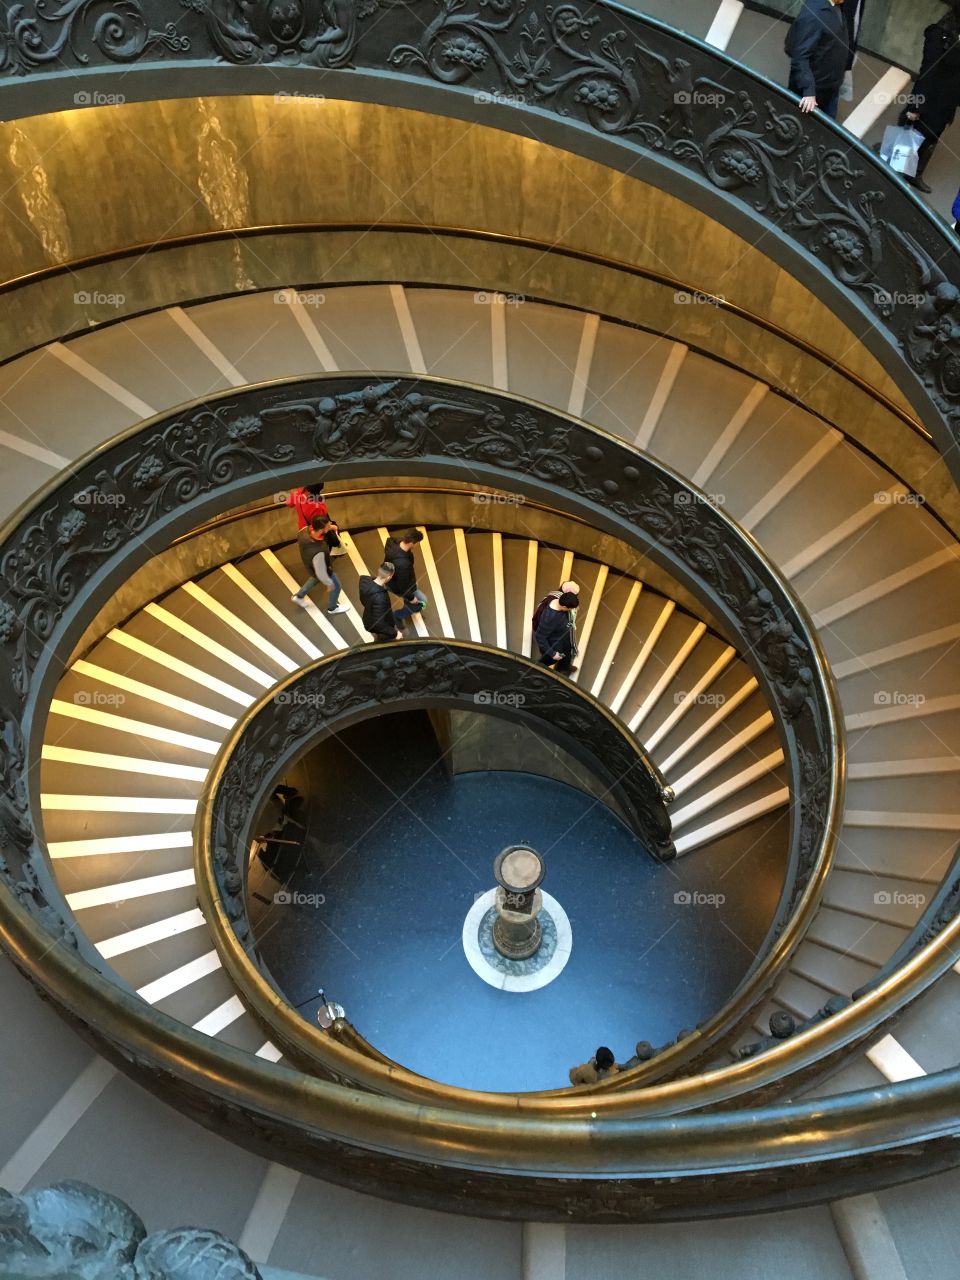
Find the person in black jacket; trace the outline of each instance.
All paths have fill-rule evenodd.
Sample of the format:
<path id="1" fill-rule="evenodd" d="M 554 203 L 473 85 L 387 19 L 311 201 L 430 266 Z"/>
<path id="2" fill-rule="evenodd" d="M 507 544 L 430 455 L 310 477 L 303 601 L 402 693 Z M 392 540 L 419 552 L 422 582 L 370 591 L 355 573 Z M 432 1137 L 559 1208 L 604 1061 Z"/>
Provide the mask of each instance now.
<path id="1" fill-rule="evenodd" d="M 574 645 L 571 612 L 578 604 L 578 596 L 564 591 L 543 609 L 535 633 L 535 639 L 541 654 L 540 663 L 563 674 L 570 674 L 573 669 Z"/>
<path id="2" fill-rule="evenodd" d="M 386 562 L 379 567 L 376 577 L 362 575 L 359 579 L 359 594 L 362 607 L 362 625 L 373 635 L 375 643 L 383 643 L 401 639 L 402 635 L 396 625 L 387 587 L 394 575 L 393 564 Z"/>
<path id="3" fill-rule="evenodd" d="M 923 174 L 944 131 L 953 121 L 960 102 L 960 2 L 954 2 L 948 14 L 925 30 L 921 65 L 907 104 L 900 118 L 900 125 L 913 127 L 924 137 L 919 152 L 917 173 L 915 177 L 903 175 L 906 181 L 921 191 L 929 194 L 932 188 L 924 181 Z"/>
<path id="4" fill-rule="evenodd" d="M 419 530 L 411 528 L 397 536 L 388 537 L 385 546 L 384 560 L 394 566 L 394 575 L 389 585 L 389 590 L 403 601 L 402 607 L 394 612 L 394 619 L 399 627 L 412 614 L 422 612 L 428 602 L 427 597 L 417 586 L 414 549 L 424 538 Z"/>
<path id="5" fill-rule="evenodd" d="M 789 89 L 800 97 L 800 111 L 809 112 L 818 107 L 831 118 L 836 118 L 841 87 L 850 64 L 852 45 L 849 26 L 840 7 L 845 0 L 805 0 L 804 6 L 792 25 L 788 34 L 785 48 L 791 59 Z"/>

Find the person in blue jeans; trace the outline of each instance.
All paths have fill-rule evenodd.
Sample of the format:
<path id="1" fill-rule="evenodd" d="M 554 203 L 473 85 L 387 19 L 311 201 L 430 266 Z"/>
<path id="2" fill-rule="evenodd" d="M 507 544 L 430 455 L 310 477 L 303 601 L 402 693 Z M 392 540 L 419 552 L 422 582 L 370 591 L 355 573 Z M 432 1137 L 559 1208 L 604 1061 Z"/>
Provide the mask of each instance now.
<path id="1" fill-rule="evenodd" d="M 338 533 L 338 526 L 327 516 L 316 516 L 298 533 L 298 544 L 302 560 L 310 575 L 307 580 L 296 593 L 291 596 L 291 600 L 302 608 L 306 608 L 308 593 L 321 584 L 329 591 L 326 612 L 332 615 L 346 613 L 350 605 L 338 603 L 343 585 L 332 568 L 331 557 L 333 550 L 341 545 Z"/>
<path id="2" fill-rule="evenodd" d="M 385 546 L 384 561 L 394 566 L 394 574 L 389 584 L 389 591 L 402 599 L 402 607 L 394 611 L 394 620 L 399 628 L 413 614 L 422 612 L 428 603 L 427 597 L 417 586 L 414 549 L 423 539 L 422 533 L 413 527 L 396 536 L 388 537 Z"/>

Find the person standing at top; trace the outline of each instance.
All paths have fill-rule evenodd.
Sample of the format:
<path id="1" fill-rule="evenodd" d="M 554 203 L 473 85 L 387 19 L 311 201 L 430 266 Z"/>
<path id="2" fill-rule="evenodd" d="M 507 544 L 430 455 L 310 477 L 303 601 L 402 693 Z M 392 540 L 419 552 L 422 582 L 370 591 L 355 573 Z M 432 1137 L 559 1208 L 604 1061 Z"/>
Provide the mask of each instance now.
<path id="1" fill-rule="evenodd" d="M 840 92 L 852 56 L 852 43 L 849 25 L 841 9 L 845 0 L 804 0 L 803 7 L 790 28 L 785 43 L 785 50 L 791 61 L 788 88 L 799 97 L 800 110 L 806 114 L 818 108 L 835 120 L 837 114 Z"/>
<path id="2" fill-rule="evenodd" d="M 569 592 L 563 592 L 558 597 L 552 598 L 542 611 L 535 633 L 535 639 L 541 655 L 540 663 L 563 674 L 571 674 L 574 669 L 573 660 L 575 649 L 571 612 L 578 605 L 578 596 Z"/>
<path id="3" fill-rule="evenodd" d="M 323 497 L 324 482 L 318 482 L 311 485 L 292 490 L 287 497 L 285 506 L 296 509 L 298 520 L 298 528 L 302 530 L 308 526 L 315 517 L 325 517 L 329 515 L 328 507 Z"/>
<path id="4" fill-rule="evenodd" d="M 593 1058 L 586 1063 L 570 1069 L 569 1078 L 572 1085 L 589 1084 L 595 1083 L 619 1072 L 613 1053 L 607 1046 L 599 1046 L 595 1052 Z"/>
<path id="5" fill-rule="evenodd" d="M 924 138 L 919 150 L 917 172 L 915 176 L 902 175 L 905 181 L 924 193 L 931 193 L 931 188 L 923 178 L 923 174 L 944 132 L 953 121 L 960 102 L 960 0 L 954 0 L 945 16 L 926 28 L 920 69 L 899 122 L 903 126 L 913 126 Z"/>
<path id="6" fill-rule="evenodd" d="M 359 579 L 359 594 L 362 607 L 362 622 L 367 631 L 371 633 L 375 643 L 383 643 L 402 639 L 402 633 L 395 623 L 393 610 L 387 588 L 395 572 L 392 564 L 385 561 L 379 568 L 375 577 L 363 574 Z"/>
<path id="7" fill-rule="evenodd" d="M 411 614 L 422 612 L 428 603 L 427 597 L 417 586 L 414 549 L 423 539 L 423 533 L 411 527 L 397 536 L 388 537 L 385 544 L 384 561 L 393 565 L 394 573 L 389 585 L 389 591 L 402 599 L 402 607 L 394 612 L 394 620 L 399 628 Z"/>
<path id="8" fill-rule="evenodd" d="M 337 525 L 327 516 L 316 516 L 298 534 L 298 544 L 302 560 L 310 575 L 297 592 L 291 596 L 291 600 L 302 608 L 307 608 L 307 594 L 320 584 L 326 587 L 329 593 L 326 612 L 332 615 L 346 613 L 350 606 L 338 603 L 342 588 L 339 578 L 332 568 L 331 556 L 340 545 Z"/>

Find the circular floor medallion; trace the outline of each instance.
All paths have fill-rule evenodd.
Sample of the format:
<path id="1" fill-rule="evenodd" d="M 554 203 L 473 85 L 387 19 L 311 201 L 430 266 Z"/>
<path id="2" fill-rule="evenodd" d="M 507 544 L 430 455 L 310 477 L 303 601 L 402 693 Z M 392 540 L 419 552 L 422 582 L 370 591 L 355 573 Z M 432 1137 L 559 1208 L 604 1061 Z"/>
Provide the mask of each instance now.
<path id="1" fill-rule="evenodd" d="M 525 960 L 509 960 L 497 951 L 492 941 L 496 888 L 479 896 L 465 918 L 462 937 L 465 955 L 473 971 L 488 984 L 503 991 L 526 992 L 537 990 L 549 984 L 561 973 L 568 961 L 572 950 L 572 931 L 568 917 L 556 899 L 546 893 L 542 894 L 543 905 L 540 917 L 544 940 L 536 954 Z"/>

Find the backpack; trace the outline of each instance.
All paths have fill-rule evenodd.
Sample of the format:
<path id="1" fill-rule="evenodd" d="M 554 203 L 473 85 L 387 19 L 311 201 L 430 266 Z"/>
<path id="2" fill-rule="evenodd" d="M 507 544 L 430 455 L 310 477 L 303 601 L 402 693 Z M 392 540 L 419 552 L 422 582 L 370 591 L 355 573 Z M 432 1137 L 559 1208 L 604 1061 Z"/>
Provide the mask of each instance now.
<path id="1" fill-rule="evenodd" d="M 555 594 L 551 592 L 542 599 L 538 604 L 532 616 L 532 626 L 534 633 L 536 632 L 544 609 L 549 606 L 552 600 L 556 598 Z"/>

